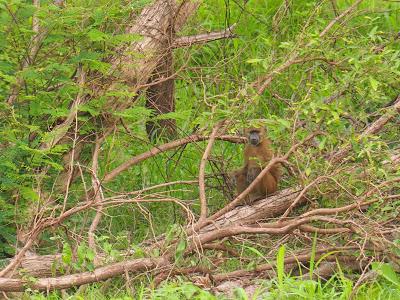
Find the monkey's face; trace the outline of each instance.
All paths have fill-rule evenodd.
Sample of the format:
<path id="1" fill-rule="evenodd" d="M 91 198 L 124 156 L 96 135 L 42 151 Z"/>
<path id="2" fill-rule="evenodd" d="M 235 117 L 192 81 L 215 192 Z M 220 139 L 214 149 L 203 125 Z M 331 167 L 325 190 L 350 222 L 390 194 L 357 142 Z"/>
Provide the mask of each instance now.
<path id="1" fill-rule="evenodd" d="M 260 128 L 256 127 L 249 127 L 251 128 L 246 128 L 244 132 L 247 138 L 248 138 L 248 142 L 250 145 L 257 146 L 265 139 L 265 128 L 261 127 Z"/>
<path id="2" fill-rule="evenodd" d="M 256 146 L 260 143 L 262 139 L 261 132 L 258 130 L 250 130 L 248 134 L 248 140 L 251 145 Z"/>

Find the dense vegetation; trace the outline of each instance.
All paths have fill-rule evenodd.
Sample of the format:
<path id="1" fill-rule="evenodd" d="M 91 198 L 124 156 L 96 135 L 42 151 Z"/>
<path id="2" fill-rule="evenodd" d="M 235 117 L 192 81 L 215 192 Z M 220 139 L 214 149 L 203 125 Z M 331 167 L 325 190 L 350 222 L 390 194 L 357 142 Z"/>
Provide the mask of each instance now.
<path id="1" fill-rule="evenodd" d="M 175 111 L 157 116 L 146 106 L 146 82 L 126 77 L 123 64 L 114 63 L 128 45 L 144 39 L 138 34 L 126 33 L 126 29 L 145 7 L 156 1 L 41 1 L 12 1 L 0 1 L 0 216 L 0 265 L 6 268 L 11 258 L 32 239 L 32 244 L 26 249 L 40 255 L 61 253 L 63 261 L 55 266 L 62 275 L 93 270 L 98 266 L 131 258 L 160 257 L 169 251 L 174 240 L 178 240 L 174 253 L 176 268 L 200 266 L 222 273 L 240 269 L 250 270 L 262 264 L 275 262 L 277 276 L 270 280 L 255 281 L 262 299 L 346 299 L 350 297 L 397 299 L 400 295 L 399 258 L 400 254 L 399 209 L 399 176 L 400 126 L 399 108 L 391 109 L 399 100 L 400 80 L 400 2 L 375 0 L 355 1 L 336 0 L 326 1 L 257 0 L 243 1 L 204 0 L 177 35 L 181 36 L 220 31 L 234 24 L 232 37 L 174 49 Z M 128 160 L 157 146 L 194 134 L 208 135 L 221 124 L 221 134 L 234 135 L 250 124 L 266 127 L 276 155 L 282 156 L 312 133 L 311 142 L 300 146 L 288 157 L 280 188 L 306 187 L 306 204 L 296 209 L 299 214 L 315 208 L 333 208 L 373 199 L 369 206 L 346 215 L 335 223 L 321 218 L 310 224 L 326 229 L 334 225 L 353 230 L 349 235 L 294 231 L 282 234 L 239 235 L 221 240 L 228 253 L 212 249 L 197 249 L 193 255 L 183 255 L 190 245 L 184 227 L 189 223 L 194 223 L 200 212 L 198 179 L 200 163 L 208 140 L 188 143 L 139 161 L 108 180 L 107 175 Z M 153 273 L 143 272 L 114 278 L 108 281 L 48 294 L 28 289 L 24 297 L 57 299 L 71 295 L 77 299 L 139 298 L 172 299 L 214 299 L 213 291 L 209 285 L 187 274 L 175 274 L 171 273 L 158 288 L 154 285 L 158 277 Z M 206 166 L 207 205 L 210 214 L 226 206 L 235 196 L 227 174 L 242 164 L 242 145 L 216 139 Z M 312 277 L 313 271 L 324 259 L 316 256 L 319 247 L 349 247 L 362 268 L 357 270 L 338 260 L 335 272 L 325 281 Z M 299 279 L 284 267 L 284 257 L 302 250 L 313 254 L 307 265 L 311 277 Z M 177 134 L 150 141 L 145 126 L 147 121 L 175 119 Z M 107 205 L 92 206 L 58 219 L 71 208 L 83 206 L 100 195 Z M 95 228 L 95 249 L 87 234 L 97 211 L 101 211 L 101 220 Z M 127 67 L 134 69 L 140 60 L 146 61 L 145 54 L 128 52 L 136 61 Z M 162 247 L 148 247 L 160 235 L 167 241 Z M 380 128 L 367 129 L 383 116 L 388 116 Z M 19 275 L 28 282 L 36 282 L 34 278 L 20 270 Z M 375 282 L 359 275 L 373 271 Z M 245 299 L 245 290 L 235 291 L 237 299 Z M 168 182 L 176 182 L 156 189 L 145 189 Z M 189 281 L 200 287 L 211 289 L 210 293 L 192 285 Z"/>

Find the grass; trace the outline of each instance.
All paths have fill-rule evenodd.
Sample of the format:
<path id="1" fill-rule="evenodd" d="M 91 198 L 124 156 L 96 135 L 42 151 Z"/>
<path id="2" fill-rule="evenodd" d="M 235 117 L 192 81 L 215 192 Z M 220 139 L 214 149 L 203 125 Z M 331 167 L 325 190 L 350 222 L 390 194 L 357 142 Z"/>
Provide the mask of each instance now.
<path id="1" fill-rule="evenodd" d="M 136 287 L 134 291 L 128 292 L 122 283 L 116 284 L 116 281 L 108 288 L 101 284 L 95 284 L 88 286 L 81 291 L 69 291 L 62 294 L 59 292 L 52 292 L 47 295 L 44 293 L 25 293 L 23 299 L 41 300 L 43 299 L 52 300 L 65 299 L 78 300 L 82 299 L 89 300 L 136 300 L 149 299 L 160 300 L 164 299 L 179 300 L 186 300 L 241 299 L 245 300 L 250 299 L 254 299 L 273 300 L 278 299 L 297 300 L 301 299 L 314 300 L 323 300 L 350 299 L 350 295 L 355 300 L 376 300 L 380 299 L 389 300 L 395 300 L 400 298 L 400 287 L 383 278 L 379 278 L 371 282 L 364 283 L 353 293 L 354 282 L 341 274 L 335 274 L 328 282 L 324 282 L 312 280 L 299 280 L 294 277 L 289 276 L 285 276 L 282 282 L 273 281 L 258 281 L 256 290 L 253 295 L 247 295 L 245 290 L 239 288 L 231 291 L 230 295 L 214 295 L 208 291 L 195 286 L 191 283 L 180 280 L 169 282 L 155 289 L 142 286 Z M 116 287 L 120 285 L 120 290 Z"/>

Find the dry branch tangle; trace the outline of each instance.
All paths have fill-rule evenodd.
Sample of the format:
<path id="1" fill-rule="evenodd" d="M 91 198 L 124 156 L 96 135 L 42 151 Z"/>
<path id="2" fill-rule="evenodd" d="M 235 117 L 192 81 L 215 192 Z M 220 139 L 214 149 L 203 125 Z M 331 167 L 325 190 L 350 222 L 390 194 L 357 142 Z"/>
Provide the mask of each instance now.
<path id="1" fill-rule="evenodd" d="M 296 198 L 300 191 L 297 189 L 293 189 L 289 188 L 267 198 L 259 201 L 250 206 L 246 205 L 237 207 L 222 216 L 212 224 L 203 228 L 199 233 L 201 234 L 205 234 L 218 228 L 225 228 L 234 224 L 237 225 L 246 225 L 253 224 L 260 220 L 277 216 L 284 212 Z M 51 255 L 27 257 L 21 260 L 19 267 L 32 276 L 39 277 L 51 276 L 51 270 L 52 264 L 56 261 L 60 261 L 60 254 L 55 255 Z M 11 281 L 0 281 L 0 290 L 7 287 L 3 285 L 1 283 L 11 283 Z M 113 268 L 114 264 L 109 265 L 98 269 L 107 270 L 106 268 Z M 130 260 L 129 262 L 138 261 L 136 260 Z M 16 280 L 12 282 L 15 284 Z"/>
<path id="2" fill-rule="evenodd" d="M 301 226 L 314 220 L 323 219 L 316 215 L 334 215 L 340 212 L 359 208 L 359 204 L 330 209 L 327 211 L 320 209 L 313 210 L 315 218 L 310 218 L 305 214 L 287 223 L 282 223 L 282 226 L 272 226 L 265 228 L 257 226 L 253 227 L 249 226 L 264 218 L 273 217 L 282 213 L 293 203 L 300 193 L 298 189 L 286 189 L 277 194 L 266 199 L 261 200 L 252 206 L 244 206 L 238 207 L 220 217 L 214 224 L 206 227 L 196 235 L 191 236 L 191 242 L 188 247 L 187 253 L 194 251 L 205 244 L 224 237 L 247 233 L 258 233 L 283 234 L 288 233 Z M 22 291 L 28 287 L 40 290 L 61 289 L 104 280 L 123 274 L 127 271 L 132 272 L 138 272 L 151 271 L 161 267 L 174 268 L 171 264 L 174 256 L 172 252 L 158 258 L 134 259 L 111 264 L 106 266 L 97 268 L 92 272 L 86 272 L 50 278 L 42 278 L 33 283 L 27 282 L 22 279 L 0 278 L 0 291 Z M 252 271 L 235 271 L 230 273 L 220 275 L 220 280 L 232 277 L 251 275 Z M 258 271 L 271 268 L 271 265 L 257 267 Z M 30 265 L 35 267 L 35 263 L 31 260 Z M 370 200 L 371 203 L 378 200 Z M 26 263 L 22 265 L 28 266 Z"/>

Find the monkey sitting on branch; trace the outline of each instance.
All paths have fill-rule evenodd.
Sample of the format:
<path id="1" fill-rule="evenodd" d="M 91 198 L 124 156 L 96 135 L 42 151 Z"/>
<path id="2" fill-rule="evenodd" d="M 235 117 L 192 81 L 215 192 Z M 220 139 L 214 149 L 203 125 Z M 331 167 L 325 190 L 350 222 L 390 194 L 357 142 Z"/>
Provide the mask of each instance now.
<path id="1" fill-rule="evenodd" d="M 236 183 L 236 190 L 238 194 L 242 193 L 260 173 L 272 158 L 273 154 L 270 145 L 270 141 L 266 136 L 266 132 L 264 128 L 245 128 L 245 134 L 248 140 L 244 150 L 244 166 L 233 173 L 234 179 Z M 250 204 L 257 200 L 262 199 L 271 194 L 277 191 L 278 183 L 280 176 L 280 166 L 276 164 L 264 175 L 262 179 L 247 196 L 245 202 Z"/>

